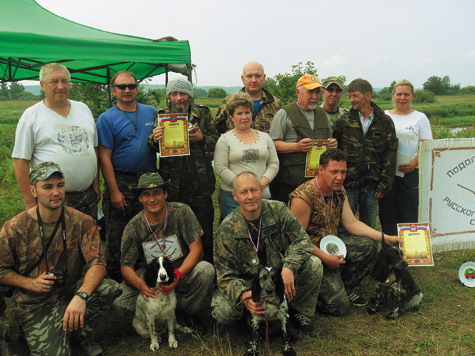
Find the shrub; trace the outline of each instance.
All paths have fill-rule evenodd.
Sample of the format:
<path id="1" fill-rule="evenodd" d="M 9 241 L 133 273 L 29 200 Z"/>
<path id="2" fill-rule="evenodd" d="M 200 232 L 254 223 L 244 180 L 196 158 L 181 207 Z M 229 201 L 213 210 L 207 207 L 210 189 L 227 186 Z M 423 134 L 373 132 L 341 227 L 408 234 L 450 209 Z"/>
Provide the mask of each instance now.
<path id="1" fill-rule="evenodd" d="M 434 93 L 431 92 L 426 90 L 416 90 L 415 95 L 413 102 L 416 103 L 432 103 L 436 102 L 436 99 Z"/>

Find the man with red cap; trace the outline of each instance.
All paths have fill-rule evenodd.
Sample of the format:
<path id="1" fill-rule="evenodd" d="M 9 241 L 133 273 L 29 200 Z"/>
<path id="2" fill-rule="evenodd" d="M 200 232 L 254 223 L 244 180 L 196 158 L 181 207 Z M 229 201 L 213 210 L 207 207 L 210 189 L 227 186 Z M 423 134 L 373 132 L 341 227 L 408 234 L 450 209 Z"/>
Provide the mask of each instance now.
<path id="1" fill-rule="evenodd" d="M 337 141 L 331 138 L 332 132 L 324 109 L 318 106 L 322 85 L 317 75 L 307 74 L 299 78 L 296 87 L 297 101 L 285 106 L 276 113 L 270 128 L 269 134 L 274 141 L 279 156 L 280 166 L 278 175 L 271 185 L 271 194 L 274 199 L 287 203 L 289 194 L 302 183 L 309 179 L 305 174 L 306 157 L 313 145 L 312 140 L 329 140 L 328 148 L 337 148 Z"/>

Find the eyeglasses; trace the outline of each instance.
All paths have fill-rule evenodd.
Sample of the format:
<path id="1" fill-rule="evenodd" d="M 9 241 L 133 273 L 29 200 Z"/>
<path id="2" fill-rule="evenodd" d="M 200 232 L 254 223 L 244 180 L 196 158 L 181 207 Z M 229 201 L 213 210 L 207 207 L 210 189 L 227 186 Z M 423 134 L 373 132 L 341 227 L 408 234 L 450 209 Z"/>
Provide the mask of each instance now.
<path id="1" fill-rule="evenodd" d="M 137 88 L 137 84 L 118 84 L 113 86 L 121 90 L 125 90 L 127 87 L 129 90 L 133 90 Z"/>
<path id="2" fill-rule="evenodd" d="M 339 93 L 343 92 L 343 89 L 337 88 L 328 88 L 324 90 L 330 93 L 334 93 L 333 92 Z"/>

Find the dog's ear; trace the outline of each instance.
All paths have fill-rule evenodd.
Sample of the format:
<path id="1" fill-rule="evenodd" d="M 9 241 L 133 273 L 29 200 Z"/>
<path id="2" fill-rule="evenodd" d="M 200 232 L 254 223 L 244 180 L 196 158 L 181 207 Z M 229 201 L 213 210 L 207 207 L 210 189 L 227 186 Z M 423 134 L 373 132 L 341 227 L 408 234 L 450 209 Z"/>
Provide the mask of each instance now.
<path id="1" fill-rule="evenodd" d="M 165 257 L 163 259 L 163 265 L 166 272 L 169 278 L 168 282 L 165 284 L 169 284 L 173 283 L 175 275 L 174 274 L 174 268 L 173 264 L 169 258 Z"/>
<path id="2" fill-rule="evenodd" d="M 253 279 L 251 293 L 252 291 L 252 299 L 255 303 L 259 301 L 260 296 L 261 292 L 260 277 L 262 271 L 262 267 L 261 266 L 258 270 L 257 274 L 255 275 Z"/>
<path id="3" fill-rule="evenodd" d="M 391 266 L 395 269 L 405 269 L 409 266 L 407 262 L 404 258 L 402 252 L 399 248 L 393 247 L 392 248 L 392 252 L 391 250 L 389 262 Z"/>
<path id="4" fill-rule="evenodd" d="M 156 286 L 157 282 L 158 270 L 159 266 L 158 262 L 158 258 L 156 258 L 151 261 L 151 263 L 147 265 L 146 270 L 144 276 L 144 280 L 147 285 L 151 288 L 157 287 Z"/>
<path id="5" fill-rule="evenodd" d="M 275 277 L 276 279 L 276 292 L 279 298 L 280 302 L 281 303 L 282 303 L 285 297 L 284 290 L 285 292 L 285 287 L 281 272 L 283 271 L 277 269 Z"/>

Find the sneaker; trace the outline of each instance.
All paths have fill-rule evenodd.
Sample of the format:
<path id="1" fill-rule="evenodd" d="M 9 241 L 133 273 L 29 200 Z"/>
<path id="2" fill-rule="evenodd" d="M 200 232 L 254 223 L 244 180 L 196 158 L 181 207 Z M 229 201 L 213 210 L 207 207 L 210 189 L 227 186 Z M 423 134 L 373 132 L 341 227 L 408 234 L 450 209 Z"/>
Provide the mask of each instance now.
<path id="1" fill-rule="evenodd" d="M 300 331 L 307 335 L 311 336 L 315 336 L 316 335 L 314 326 L 311 323 L 310 318 L 303 314 L 292 310 L 289 311 L 290 317 L 290 319 Z"/>
<path id="2" fill-rule="evenodd" d="M 363 307 L 368 303 L 366 299 L 360 296 L 353 292 L 349 294 L 348 295 L 348 299 L 351 305 Z"/>

